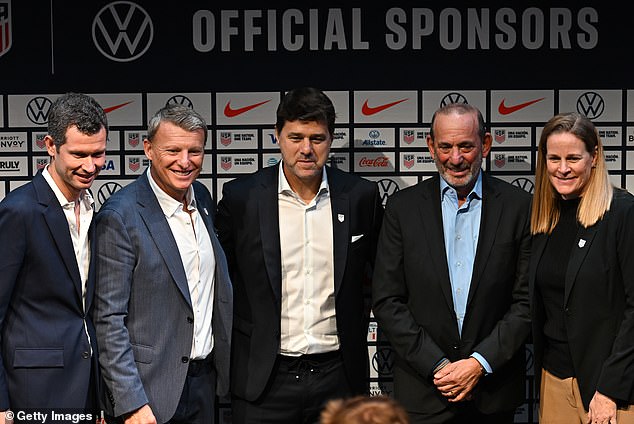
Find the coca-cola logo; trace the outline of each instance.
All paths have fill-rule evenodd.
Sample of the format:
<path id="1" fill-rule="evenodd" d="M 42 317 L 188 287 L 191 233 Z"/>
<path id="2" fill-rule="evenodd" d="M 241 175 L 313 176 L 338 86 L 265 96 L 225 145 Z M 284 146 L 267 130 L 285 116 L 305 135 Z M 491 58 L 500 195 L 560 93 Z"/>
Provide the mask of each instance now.
<path id="1" fill-rule="evenodd" d="M 388 167 L 389 163 L 389 161 L 388 157 L 382 156 L 381 157 L 371 158 L 366 157 L 362 157 L 359 161 L 359 166 L 362 167 Z"/>

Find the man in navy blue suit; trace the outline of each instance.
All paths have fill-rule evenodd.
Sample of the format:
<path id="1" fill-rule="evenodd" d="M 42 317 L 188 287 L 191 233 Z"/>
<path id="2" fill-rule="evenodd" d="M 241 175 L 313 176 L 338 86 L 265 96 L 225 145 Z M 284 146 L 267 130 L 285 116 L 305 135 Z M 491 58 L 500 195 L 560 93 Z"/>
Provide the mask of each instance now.
<path id="1" fill-rule="evenodd" d="M 107 119 L 103 109 L 93 98 L 82 94 L 68 93 L 54 101 L 48 116 L 48 133 L 45 138 L 50 164 L 35 176 L 32 181 L 9 193 L 0 204 L 0 291 L 0 338 L 1 346 L 0 377 L 0 422 L 4 422 L 8 410 L 39 409 L 61 411 L 92 411 L 96 406 L 96 376 L 97 368 L 94 330 L 89 316 L 94 287 L 91 268 L 93 200 L 88 190 L 104 164 L 108 130 Z"/>

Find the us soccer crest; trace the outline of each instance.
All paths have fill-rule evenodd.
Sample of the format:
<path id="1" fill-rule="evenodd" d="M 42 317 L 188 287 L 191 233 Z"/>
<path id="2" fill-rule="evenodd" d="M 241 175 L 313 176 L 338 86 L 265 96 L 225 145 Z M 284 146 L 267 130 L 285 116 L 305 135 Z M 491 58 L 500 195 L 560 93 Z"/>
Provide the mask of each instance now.
<path id="1" fill-rule="evenodd" d="M 232 157 L 230 156 L 224 156 L 220 158 L 221 162 L 221 168 L 226 171 L 228 171 L 232 166 Z"/>
<path id="2" fill-rule="evenodd" d="M 9 51 L 12 45 L 12 33 L 11 10 L 11 0 L 2 0 L 0 3 L 0 56 L 4 55 L 5 53 Z"/>
<path id="3" fill-rule="evenodd" d="M 140 159 L 137 157 L 133 157 L 129 158 L 129 169 L 134 172 L 138 171 L 140 167 Z"/>

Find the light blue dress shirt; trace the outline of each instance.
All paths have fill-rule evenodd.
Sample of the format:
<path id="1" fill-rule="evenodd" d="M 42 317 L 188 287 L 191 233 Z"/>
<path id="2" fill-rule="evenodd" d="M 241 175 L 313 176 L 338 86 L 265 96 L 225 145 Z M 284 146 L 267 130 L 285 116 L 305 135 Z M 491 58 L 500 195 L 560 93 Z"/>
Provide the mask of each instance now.
<path id="1" fill-rule="evenodd" d="M 467 306 L 467 302 L 477 248 L 482 208 L 482 173 L 479 172 L 475 185 L 467 197 L 465 202 L 459 207 L 457 191 L 449 185 L 444 179 L 440 178 L 441 200 L 445 246 L 452 292 L 453 305 L 459 332 L 461 333 Z M 490 365 L 479 353 L 474 352 L 470 355 L 478 360 L 488 373 L 492 372 Z"/>

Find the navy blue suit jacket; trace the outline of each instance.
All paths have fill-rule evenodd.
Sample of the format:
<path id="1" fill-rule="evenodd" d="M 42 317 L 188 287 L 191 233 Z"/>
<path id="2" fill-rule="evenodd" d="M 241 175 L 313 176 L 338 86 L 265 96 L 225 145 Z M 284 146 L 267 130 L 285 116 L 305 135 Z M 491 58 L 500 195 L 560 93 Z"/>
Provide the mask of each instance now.
<path id="1" fill-rule="evenodd" d="M 42 175 L 38 173 L 31 182 L 9 193 L 0 205 L 0 314 L 2 358 L 0 364 L 0 409 L 49 408 L 85 408 L 87 398 L 95 389 L 90 383 L 91 372 L 97 372 L 94 330 L 88 314 L 84 312 L 80 276 L 67 221 L 56 196 Z M 86 296 L 86 311 L 91 309 L 94 289 L 94 280 L 91 267 Z M 91 332 L 92 350 L 85 328 Z M 94 239 L 91 225 L 91 246 Z"/>

